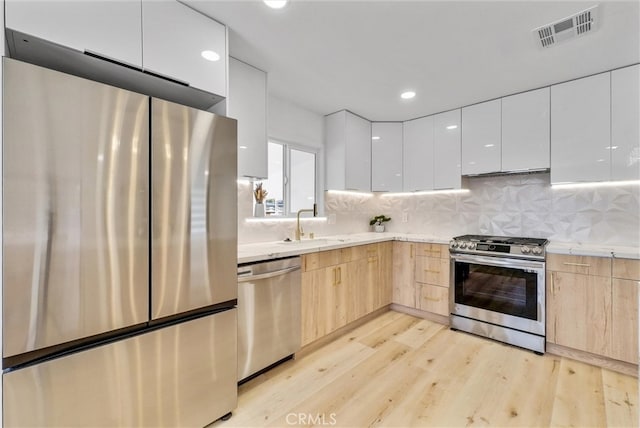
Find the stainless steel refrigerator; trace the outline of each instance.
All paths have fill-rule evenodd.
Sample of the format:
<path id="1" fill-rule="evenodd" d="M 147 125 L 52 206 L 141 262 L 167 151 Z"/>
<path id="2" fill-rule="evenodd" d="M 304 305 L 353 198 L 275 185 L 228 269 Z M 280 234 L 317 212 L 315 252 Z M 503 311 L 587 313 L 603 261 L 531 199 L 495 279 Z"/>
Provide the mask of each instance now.
<path id="1" fill-rule="evenodd" d="M 3 375 L 3 426 L 204 426 L 231 411 L 237 404 L 236 311 L 237 293 L 236 270 L 236 121 L 165 101 L 6 58 L 3 62 Z"/>

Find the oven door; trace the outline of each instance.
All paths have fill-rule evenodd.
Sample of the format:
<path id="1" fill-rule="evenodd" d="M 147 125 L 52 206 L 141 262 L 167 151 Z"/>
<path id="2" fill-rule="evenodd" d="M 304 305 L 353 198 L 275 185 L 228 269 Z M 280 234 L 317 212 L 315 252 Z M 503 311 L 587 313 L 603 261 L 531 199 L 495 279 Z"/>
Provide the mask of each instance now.
<path id="1" fill-rule="evenodd" d="M 451 271 L 452 285 L 450 299 L 451 314 L 457 315 L 544 336 L 545 332 L 545 262 L 498 257 L 451 254 Z"/>

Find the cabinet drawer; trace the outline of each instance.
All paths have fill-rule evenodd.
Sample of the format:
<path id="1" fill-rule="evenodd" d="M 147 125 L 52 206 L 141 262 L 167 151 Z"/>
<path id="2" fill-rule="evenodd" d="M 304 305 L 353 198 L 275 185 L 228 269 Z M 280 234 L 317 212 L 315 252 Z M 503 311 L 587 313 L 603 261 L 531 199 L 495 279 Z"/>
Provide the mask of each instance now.
<path id="1" fill-rule="evenodd" d="M 630 259 L 615 259 L 614 257 L 613 262 L 613 270 L 612 270 L 614 278 L 627 279 L 631 280 L 640 281 L 640 260 Z"/>
<path id="2" fill-rule="evenodd" d="M 349 254 L 345 254 L 345 257 L 349 257 L 350 261 L 360 260 L 361 259 L 378 257 L 379 255 L 378 244 L 368 244 L 366 245 L 361 245 L 348 248 L 344 250 L 349 250 Z"/>
<path id="3" fill-rule="evenodd" d="M 415 281 L 421 283 L 437 285 L 444 287 L 449 287 L 449 268 L 450 264 L 448 259 L 435 258 L 429 257 L 416 257 L 415 272 Z"/>
<path id="4" fill-rule="evenodd" d="M 610 277 L 611 273 L 612 259 L 605 257 L 579 256 L 567 255 L 550 254 L 547 259 L 547 270 L 552 271 L 575 273 L 597 276 L 603 276 Z"/>
<path id="5" fill-rule="evenodd" d="M 340 263 L 342 258 L 342 254 L 341 250 L 333 250 L 327 251 L 307 254 L 302 256 L 302 267 L 303 271 L 310 271 L 327 267 L 335 265 Z"/>
<path id="6" fill-rule="evenodd" d="M 448 245 L 431 243 L 417 243 L 416 246 L 416 256 L 432 257 L 441 258 L 449 258 L 449 250 Z"/>
<path id="7" fill-rule="evenodd" d="M 419 309 L 445 316 L 449 316 L 449 289 L 447 288 L 434 285 L 420 284 L 416 284 L 416 300 Z"/>

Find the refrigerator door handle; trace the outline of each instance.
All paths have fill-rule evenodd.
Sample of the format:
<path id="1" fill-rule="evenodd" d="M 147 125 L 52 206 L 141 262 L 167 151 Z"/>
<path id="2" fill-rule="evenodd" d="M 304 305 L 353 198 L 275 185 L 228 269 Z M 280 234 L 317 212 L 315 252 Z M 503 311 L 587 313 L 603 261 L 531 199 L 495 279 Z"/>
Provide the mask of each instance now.
<path id="1" fill-rule="evenodd" d="M 239 276 L 238 281 L 239 283 L 244 282 L 256 281 L 259 280 L 272 278 L 278 276 L 284 275 L 288 273 L 293 272 L 297 270 L 300 270 L 300 266 L 291 267 L 279 270 L 256 275 L 246 276 Z"/>

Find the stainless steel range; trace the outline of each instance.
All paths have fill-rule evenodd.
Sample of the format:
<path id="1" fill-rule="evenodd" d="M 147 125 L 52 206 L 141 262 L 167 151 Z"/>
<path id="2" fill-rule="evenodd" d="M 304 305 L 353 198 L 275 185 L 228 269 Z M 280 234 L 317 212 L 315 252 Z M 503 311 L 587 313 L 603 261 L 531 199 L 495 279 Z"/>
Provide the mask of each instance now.
<path id="1" fill-rule="evenodd" d="M 532 350 L 539 353 L 545 353 L 545 246 L 549 242 L 545 239 L 474 235 L 457 236 L 450 242 L 451 290 L 450 298 L 451 328 L 476 334 Z"/>

